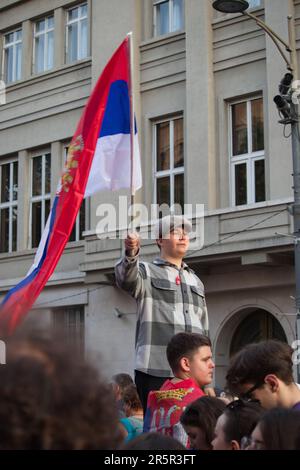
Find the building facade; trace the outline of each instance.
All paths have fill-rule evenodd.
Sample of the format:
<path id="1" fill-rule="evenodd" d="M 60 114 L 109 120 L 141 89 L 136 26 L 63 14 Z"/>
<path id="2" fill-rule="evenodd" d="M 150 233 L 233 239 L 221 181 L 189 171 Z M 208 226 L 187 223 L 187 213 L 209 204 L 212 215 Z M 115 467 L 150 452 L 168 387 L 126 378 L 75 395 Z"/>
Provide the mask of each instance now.
<path id="1" fill-rule="evenodd" d="M 292 220 L 289 209 L 292 200 L 292 156 L 290 139 L 284 137 L 273 101 L 286 68 L 274 45 L 256 25 L 254 21 L 240 15 L 219 14 L 212 9 L 211 0 L 89 0 L 78 2 L 62 0 L 0 0 L 1 85 L 2 89 L 0 111 L 0 291 L 1 297 L 24 276 L 31 265 L 65 161 L 68 146 L 92 87 L 113 52 L 130 30 L 134 33 L 135 55 L 134 75 L 137 119 L 142 159 L 143 187 L 135 199 L 150 208 L 152 203 L 205 205 L 204 248 L 190 251 L 188 262 L 205 283 L 216 366 L 216 384 L 222 385 L 227 364 L 231 355 L 246 343 L 265 338 L 278 338 L 292 343 L 295 338 L 295 289 Z M 119 208 L 119 196 L 129 196 L 125 190 L 115 193 L 102 192 L 84 202 L 69 242 L 55 272 L 40 296 L 30 317 L 47 327 L 63 326 L 70 341 L 74 341 L 97 363 L 99 354 L 106 373 L 133 372 L 135 316 L 135 302 L 114 286 L 113 266 L 122 253 L 122 240 L 97 236 L 96 231 L 103 216 L 103 204 L 110 203 Z M 294 14 L 297 46 L 300 38 L 300 0 L 251 0 L 252 11 L 284 37 L 288 37 L 286 17 Z M 155 240 L 144 240 L 142 256 L 149 261 L 157 254 Z"/>

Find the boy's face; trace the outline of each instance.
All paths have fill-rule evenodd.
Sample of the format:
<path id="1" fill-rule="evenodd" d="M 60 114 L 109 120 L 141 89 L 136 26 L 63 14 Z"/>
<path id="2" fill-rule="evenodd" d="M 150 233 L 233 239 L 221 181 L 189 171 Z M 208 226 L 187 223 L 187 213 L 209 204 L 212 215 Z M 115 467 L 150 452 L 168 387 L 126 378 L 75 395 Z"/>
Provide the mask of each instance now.
<path id="1" fill-rule="evenodd" d="M 212 359 L 212 352 L 210 346 L 202 346 L 197 350 L 189 361 L 190 369 L 190 377 L 196 381 L 200 387 L 207 385 L 211 383 L 213 378 L 213 372 L 215 365 Z"/>

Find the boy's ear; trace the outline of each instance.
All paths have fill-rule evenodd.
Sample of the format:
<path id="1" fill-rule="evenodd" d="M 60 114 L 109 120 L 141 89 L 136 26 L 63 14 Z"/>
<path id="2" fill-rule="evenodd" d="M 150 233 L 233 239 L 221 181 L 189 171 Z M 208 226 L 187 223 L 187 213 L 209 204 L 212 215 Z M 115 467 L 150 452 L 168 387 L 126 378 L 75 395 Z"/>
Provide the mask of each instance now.
<path id="1" fill-rule="evenodd" d="M 231 442 L 231 446 L 232 450 L 241 450 L 240 447 L 239 443 L 235 440 L 232 440 Z"/>
<path id="2" fill-rule="evenodd" d="M 191 371 L 190 370 L 190 363 L 188 358 L 186 357 L 182 357 L 179 362 L 180 367 L 182 371 L 187 372 Z"/>

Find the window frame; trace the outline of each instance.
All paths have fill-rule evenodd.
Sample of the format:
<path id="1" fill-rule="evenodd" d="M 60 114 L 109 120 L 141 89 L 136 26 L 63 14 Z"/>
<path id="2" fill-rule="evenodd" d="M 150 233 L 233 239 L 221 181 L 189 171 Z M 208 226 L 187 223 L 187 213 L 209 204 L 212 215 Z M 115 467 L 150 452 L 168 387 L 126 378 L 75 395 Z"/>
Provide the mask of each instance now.
<path id="1" fill-rule="evenodd" d="M 185 176 L 185 165 L 175 168 L 174 165 L 174 121 L 182 119 L 183 123 L 183 139 L 185 135 L 184 128 L 184 114 L 179 114 L 172 117 L 163 119 L 156 120 L 153 124 L 154 127 L 153 132 L 153 178 L 154 182 L 153 193 L 154 204 L 158 204 L 157 199 L 157 180 L 166 177 L 170 177 L 170 207 L 174 206 L 175 190 L 175 175 L 181 175 Z M 170 123 L 170 166 L 170 170 L 157 170 L 157 131 L 158 125 L 166 122 Z M 185 195 L 185 184 L 184 185 L 184 197 Z M 185 163 L 185 152 L 184 154 L 184 165 Z M 184 149 L 185 147 L 184 143 L 183 141 Z M 185 177 L 183 182 L 185 183 Z M 185 208 L 183 206 L 182 210 Z"/>
<path id="2" fill-rule="evenodd" d="M 36 74 L 44 73 L 54 68 L 54 48 L 53 51 L 53 66 L 49 68 L 46 68 L 45 64 L 47 60 L 48 50 L 48 45 L 49 43 L 48 38 L 48 34 L 53 31 L 53 41 L 54 39 L 55 23 L 54 14 L 52 14 L 41 18 L 37 19 L 34 24 L 33 41 L 33 73 Z M 36 39 L 43 35 L 44 35 L 46 39 L 44 49 L 43 60 L 44 58 L 43 69 L 42 71 L 37 71 L 36 68 L 37 63 L 35 53 L 36 55 Z M 44 20 L 45 20 L 46 23 L 45 30 L 41 32 L 36 32 L 36 27 L 38 22 Z M 48 26 L 48 22 L 49 18 L 53 18 L 53 27 L 49 28 Z"/>
<path id="3" fill-rule="evenodd" d="M 84 225 L 85 227 L 83 231 L 87 231 L 88 221 L 88 220 L 89 198 L 85 198 L 84 200 L 83 198 L 82 204 L 79 209 L 78 213 L 76 217 L 75 224 L 75 240 L 68 240 L 68 244 L 69 243 L 81 242 L 84 239 L 82 235 L 81 233 L 80 235 L 80 220 L 81 216 L 80 212 L 83 204 L 85 205 L 84 212 Z M 67 159 L 69 146 L 71 142 L 67 145 L 64 145 L 63 158 L 63 171 Z M 70 236 L 73 233 L 71 232 Z M 73 231 L 74 227 L 73 227 L 72 231 Z"/>
<path id="4" fill-rule="evenodd" d="M 183 28 L 174 30 L 174 0 L 155 0 L 153 3 L 153 35 L 154 37 L 158 37 L 163 36 L 167 34 L 173 34 L 180 31 L 183 31 L 185 27 L 185 17 L 184 0 L 182 0 L 182 20 Z M 164 3 L 168 3 L 169 5 L 169 22 L 168 31 L 165 33 L 158 33 L 158 11 L 157 6 Z"/>
<path id="5" fill-rule="evenodd" d="M 9 209 L 9 230 L 8 247 L 8 251 L 0 252 L 0 254 L 17 252 L 18 246 L 18 228 L 17 226 L 16 239 L 16 248 L 14 251 L 12 246 L 13 244 L 13 208 L 16 207 L 18 211 L 18 196 L 16 200 L 13 200 L 13 177 L 14 163 L 18 163 L 18 157 L 10 160 L 1 162 L 0 165 L 0 189 L 2 186 L 2 166 L 9 164 L 10 166 L 10 172 L 9 177 L 10 181 L 9 194 L 9 201 L 2 203 L 0 199 L 0 212 L 2 210 Z M 18 182 L 18 186 L 17 195 L 19 188 L 19 180 Z M 18 219 L 18 213 L 17 215 L 17 221 Z"/>
<path id="6" fill-rule="evenodd" d="M 264 143 L 264 150 L 257 151 L 253 152 L 252 149 L 253 144 L 252 139 L 252 117 L 251 102 L 262 98 L 263 109 L 264 111 L 264 102 L 263 95 L 256 95 L 242 99 L 231 101 L 228 108 L 229 118 L 228 116 L 229 126 L 229 134 L 228 138 L 229 146 L 230 172 L 230 180 L 229 182 L 231 190 L 231 207 L 244 207 L 253 204 L 258 204 L 260 203 L 255 201 L 256 197 L 255 190 L 255 162 L 262 160 L 265 162 L 265 140 Z M 233 106 L 242 103 L 247 103 L 247 134 L 248 152 L 241 155 L 233 156 L 233 133 L 232 110 Z M 242 164 L 246 164 L 247 192 L 247 204 L 236 205 L 236 192 L 235 171 L 235 167 Z M 266 178 L 265 180 L 265 191 L 266 189 Z M 265 127 L 265 120 L 264 125 Z"/>
<path id="7" fill-rule="evenodd" d="M 65 64 L 71 64 L 81 60 L 83 60 L 89 57 L 89 14 L 88 1 L 75 5 L 67 9 L 66 10 L 65 34 L 65 42 L 66 46 L 65 49 Z M 72 61 L 68 59 L 69 49 L 69 37 L 68 32 L 69 26 L 78 22 L 77 48 L 77 58 Z M 82 20 L 87 19 L 87 52 L 85 57 L 79 58 L 78 54 L 80 50 L 81 42 L 81 26 Z M 84 6 L 87 6 L 87 11 L 86 16 L 77 18 L 73 20 L 69 20 L 69 12 L 76 9 L 81 10 L 79 9 Z M 80 34 L 79 32 L 80 29 Z"/>
<path id="8" fill-rule="evenodd" d="M 22 60 L 23 38 L 23 33 L 22 26 L 17 28 L 9 31 L 3 34 L 3 56 L 2 60 L 3 66 L 3 77 L 6 84 L 9 85 L 22 79 Z M 11 47 L 13 51 L 13 67 L 12 80 L 8 81 L 7 71 L 7 67 L 6 52 Z M 16 49 L 18 44 L 21 44 L 21 55 L 20 72 L 20 76 L 16 78 L 17 62 L 17 54 Z M 14 34 L 14 38 L 16 33 L 21 32 L 21 39 L 15 39 L 10 44 L 5 44 L 5 37 L 11 34 Z"/>
<path id="9" fill-rule="evenodd" d="M 33 229 L 32 224 L 32 208 L 33 204 L 37 202 L 41 202 L 41 236 L 48 220 L 45 217 L 45 205 L 46 201 L 50 201 L 50 212 L 51 210 L 51 180 L 50 183 L 50 193 L 45 193 L 46 157 L 48 155 L 50 155 L 50 175 L 51 173 L 51 151 L 49 150 L 31 156 L 30 169 L 30 206 L 29 229 L 29 249 L 36 249 L 37 247 L 32 247 L 32 233 Z M 33 160 L 38 157 L 42 157 L 42 166 L 41 189 L 41 195 L 33 196 Z"/>

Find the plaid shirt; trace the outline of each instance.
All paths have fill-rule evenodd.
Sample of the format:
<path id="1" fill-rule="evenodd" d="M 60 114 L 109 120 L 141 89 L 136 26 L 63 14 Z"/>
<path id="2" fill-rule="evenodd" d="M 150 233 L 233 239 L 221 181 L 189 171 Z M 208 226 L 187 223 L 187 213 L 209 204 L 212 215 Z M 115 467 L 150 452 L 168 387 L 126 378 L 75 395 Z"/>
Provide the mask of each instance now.
<path id="1" fill-rule="evenodd" d="M 115 266 L 116 281 L 117 286 L 129 293 L 137 302 L 137 311 L 138 317 L 137 321 L 135 345 L 136 352 L 135 369 L 150 375 L 160 377 L 173 377 L 166 355 L 166 347 L 171 338 L 176 334 L 180 332 L 208 333 L 208 317 L 204 293 L 204 287 L 201 281 L 187 265 L 183 263 L 181 269 L 170 263 L 160 258 L 156 259 L 152 263 L 140 262 L 138 256 L 132 258 L 125 256 Z"/>

